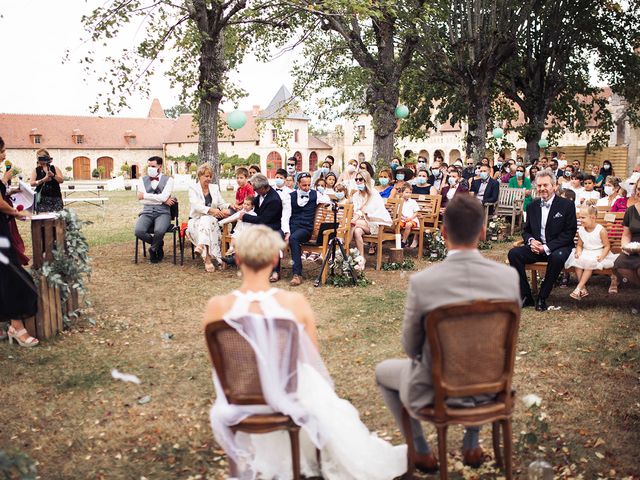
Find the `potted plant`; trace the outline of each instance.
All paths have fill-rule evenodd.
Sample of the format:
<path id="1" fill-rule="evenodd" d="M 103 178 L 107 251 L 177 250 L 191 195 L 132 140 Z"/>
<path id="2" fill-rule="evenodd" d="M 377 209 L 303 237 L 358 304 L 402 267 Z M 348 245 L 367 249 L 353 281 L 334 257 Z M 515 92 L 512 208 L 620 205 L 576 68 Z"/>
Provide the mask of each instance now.
<path id="1" fill-rule="evenodd" d="M 98 179 L 100 176 L 100 172 L 98 168 L 94 168 L 96 169 L 93 169 L 92 174 L 91 173 L 92 178 Z"/>

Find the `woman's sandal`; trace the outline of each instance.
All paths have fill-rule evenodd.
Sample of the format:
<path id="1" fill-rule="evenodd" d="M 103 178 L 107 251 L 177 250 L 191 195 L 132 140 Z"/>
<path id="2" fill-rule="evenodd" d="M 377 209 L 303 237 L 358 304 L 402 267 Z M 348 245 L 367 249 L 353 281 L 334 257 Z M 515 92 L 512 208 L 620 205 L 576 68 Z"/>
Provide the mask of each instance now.
<path id="1" fill-rule="evenodd" d="M 576 289 L 574 291 L 570 293 L 570 297 L 576 300 L 580 300 L 582 299 L 581 292 L 580 290 Z"/>
<path id="2" fill-rule="evenodd" d="M 616 285 L 611 284 L 608 290 L 609 295 L 610 294 L 618 294 L 618 287 L 617 283 Z"/>
<path id="3" fill-rule="evenodd" d="M 589 295 L 589 292 L 585 289 L 584 289 L 580 291 L 580 296 L 583 298 Z"/>
<path id="4" fill-rule="evenodd" d="M 214 267 L 213 263 L 205 263 L 205 271 L 209 273 L 211 273 L 215 272 L 215 265 Z"/>
<path id="5" fill-rule="evenodd" d="M 39 344 L 38 340 L 30 336 L 24 341 L 19 338 L 28 333 L 25 328 L 16 331 L 14 327 L 10 327 L 7 333 L 9 338 L 9 344 L 12 344 L 15 339 L 19 346 L 24 347 L 33 347 Z"/>

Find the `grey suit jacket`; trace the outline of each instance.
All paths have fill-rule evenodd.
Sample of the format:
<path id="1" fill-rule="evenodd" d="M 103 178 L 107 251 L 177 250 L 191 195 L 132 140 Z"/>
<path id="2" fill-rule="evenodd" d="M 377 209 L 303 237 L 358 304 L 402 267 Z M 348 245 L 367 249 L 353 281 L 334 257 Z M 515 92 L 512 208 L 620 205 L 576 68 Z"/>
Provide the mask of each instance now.
<path id="1" fill-rule="evenodd" d="M 439 307 L 451 304 L 476 300 L 503 300 L 520 302 L 519 279 L 516 269 L 485 258 L 476 250 L 462 250 L 451 254 L 441 263 L 412 275 L 406 302 L 402 341 L 404 349 L 411 359 L 411 367 L 401 380 L 400 387 L 400 395 L 404 405 L 414 412 L 432 403 L 434 399 L 434 393 L 431 382 L 431 355 L 422 318 L 431 311 Z M 472 406 L 483 400 L 478 398 L 447 401 L 449 405 Z"/>

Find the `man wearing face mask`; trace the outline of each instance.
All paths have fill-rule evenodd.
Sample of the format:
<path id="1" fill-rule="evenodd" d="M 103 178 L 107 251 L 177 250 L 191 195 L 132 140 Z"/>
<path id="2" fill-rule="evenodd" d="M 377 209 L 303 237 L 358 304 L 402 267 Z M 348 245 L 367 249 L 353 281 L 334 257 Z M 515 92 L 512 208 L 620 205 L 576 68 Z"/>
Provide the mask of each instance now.
<path id="1" fill-rule="evenodd" d="M 438 160 L 432 164 L 431 174 L 428 179 L 428 182 L 431 186 L 431 194 L 439 194 L 442 188 L 446 183 L 445 175 L 443 175 L 440 169 L 441 167 L 441 162 Z"/>
<path id="2" fill-rule="evenodd" d="M 314 222 L 316 208 L 319 203 L 330 203 L 331 200 L 324 194 L 311 189 L 311 176 L 306 172 L 301 172 L 298 177 L 298 189 L 290 194 L 291 216 L 289 222 L 290 230 L 290 234 L 287 238 L 293 262 L 293 277 L 290 283 L 291 286 L 299 286 L 302 282 L 302 244 L 311 238 Z"/>
<path id="3" fill-rule="evenodd" d="M 291 214 L 291 208 L 290 195 L 294 190 L 286 186 L 285 182 L 288 175 L 287 171 L 281 168 L 276 170 L 275 179 L 275 191 L 280 196 L 282 203 L 281 235 L 281 236 L 286 239 L 290 232 L 289 222 Z"/>
<path id="4" fill-rule="evenodd" d="M 490 167 L 487 165 L 481 165 L 479 174 L 480 178 L 473 181 L 471 185 L 471 192 L 481 201 L 483 205 L 497 203 L 500 188 L 498 181 L 490 177 Z"/>
<path id="5" fill-rule="evenodd" d="M 143 207 L 135 227 L 135 235 L 143 241 L 150 244 L 149 254 L 150 262 L 155 263 L 161 262 L 164 256 L 163 245 L 163 238 L 171 223 L 170 207 L 178 201 L 171 197 L 174 182 L 173 178 L 162 174 L 160 170 L 163 163 L 163 158 L 156 156 L 148 158 L 147 175 L 140 179 L 137 189 L 137 197 Z"/>
<path id="6" fill-rule="evenodd" d="M 417 160 L 417 170 L 418 172 L 422 170 L 427 171 L 428 171 L 428 169 L 427 160 L 423 157 L 418 157 Z"/>

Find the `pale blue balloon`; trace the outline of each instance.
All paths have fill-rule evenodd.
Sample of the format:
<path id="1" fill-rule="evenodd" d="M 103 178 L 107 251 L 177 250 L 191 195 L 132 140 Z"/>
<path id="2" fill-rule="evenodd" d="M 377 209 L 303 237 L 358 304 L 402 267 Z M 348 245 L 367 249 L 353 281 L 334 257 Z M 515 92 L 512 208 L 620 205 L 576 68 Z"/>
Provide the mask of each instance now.
<path id="1" fill-rule="evenodd" d="M 241 128 L 246 124 L 247 120 L 247 115 L 243 112 L 239 110 L 234 110 L 227 115 L 227 123 L 230 129 L 237 130 Z"/>
<path id="2" fill-rule="evenodd" d="M 492 133 L 494 138 L 497 139 L 503 138 L 504 134 L 504 130 L 502 128 L 498 127 L 496 128 L 494 128 Z"/>
<path id="3" fill-rule="evenodd" d="M 405 105 L 398 105 L 395 110 L 395 117 L 399 119 L 404 119 L 408 117 L 409 115 L 409 108 Z"/>
<path id="4" fill-rule="evenodd" d="M 549 144 L 547 139 L 543 138 L 541 138 L 538 143 L 538 146 L 543 149 L 545 149 L 547 148 Z"/>

